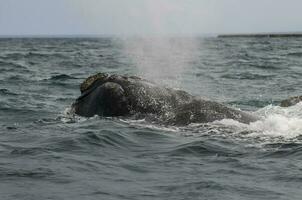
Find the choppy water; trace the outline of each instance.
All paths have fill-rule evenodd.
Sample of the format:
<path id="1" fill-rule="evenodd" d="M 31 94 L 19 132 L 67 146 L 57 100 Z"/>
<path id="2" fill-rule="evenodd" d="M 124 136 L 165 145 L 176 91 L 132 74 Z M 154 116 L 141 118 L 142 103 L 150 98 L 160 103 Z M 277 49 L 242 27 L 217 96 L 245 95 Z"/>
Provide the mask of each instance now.
<path id="1" fill-rule="evenodd" d="M 128 40 L 115 38 L 83 39 L 0 39 L 0 199 L 144 199 L 302 199 L 302 103 L 286 109 L 277 106 L 280 101 L 290 96 L 302 95 L 302 38 L 178 38 L 158 40 L 133 38 Z M 164 127 L 146 122 L 95 117 L 88 119 L 70 116 L 67 112 L 70 105 L 79 94 L 79 85 L 86 77 L 99 71 L 113 73 L 142 75 L 149 78 L 160 79 L 160 83 L 185 89 L 193 94 L 202 96 L 252 112 L 262 117 L 260 121 L 247 125 L 228 120 L 206 124 L 192 124 L 186 127 Z"/>

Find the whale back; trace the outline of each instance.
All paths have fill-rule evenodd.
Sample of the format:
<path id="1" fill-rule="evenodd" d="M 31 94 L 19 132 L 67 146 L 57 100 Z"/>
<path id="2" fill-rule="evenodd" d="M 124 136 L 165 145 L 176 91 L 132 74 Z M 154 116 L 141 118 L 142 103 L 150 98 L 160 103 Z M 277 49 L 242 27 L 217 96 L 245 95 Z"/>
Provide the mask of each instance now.
<path id="1" fill-rule="evenodd" d="M 285 100 L 281 101 L 280 106 L 283 107 L 289 107 L 294 105 L 302 101 L 302 96 L 294 96 L 296 97 L 291 97 Z"/>
<path id="2" fill-rule="evenodd" d="M 186 103 L 192 100 L 193 96 L 184 91 L 172 89 L 157 85 L 157 84 L 147 80 L 136 77 L 112 76 L 107 80 L 117 83 L 122 86 L 128 99 L 131 108 L 134 112 L 149 113 L 160 114 L 164 113 L 168 113 L 175 108 L 181 104 Z"/>

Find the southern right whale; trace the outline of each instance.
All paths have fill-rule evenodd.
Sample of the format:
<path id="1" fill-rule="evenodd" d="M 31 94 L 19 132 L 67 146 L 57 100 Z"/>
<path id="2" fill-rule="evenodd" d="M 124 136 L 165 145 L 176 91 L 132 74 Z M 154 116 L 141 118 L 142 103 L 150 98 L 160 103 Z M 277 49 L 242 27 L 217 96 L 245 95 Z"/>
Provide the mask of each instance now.
<path id="1" fill-rule="evenodd" d="M 244 123 L 249 123 L 258 120 L 256 116 L 227 106 L 219 103 L 194 96 L 182 90 L 167 88 L 141 78 L 133 76 L 110 75 L 103 73 L 99 73 L 89 77 L 81 84 L 81 96 L 76 100 L 72 106 L 76 114 L 81 116 L 90 117 L 95 115 L 104 116 L 126 116 L 140 118 L 150 118 L 160 123 L 168 125 L 186 125 L 192 123 L 203 123 L 212 122 L 216 120 L 231 119 Z"/>

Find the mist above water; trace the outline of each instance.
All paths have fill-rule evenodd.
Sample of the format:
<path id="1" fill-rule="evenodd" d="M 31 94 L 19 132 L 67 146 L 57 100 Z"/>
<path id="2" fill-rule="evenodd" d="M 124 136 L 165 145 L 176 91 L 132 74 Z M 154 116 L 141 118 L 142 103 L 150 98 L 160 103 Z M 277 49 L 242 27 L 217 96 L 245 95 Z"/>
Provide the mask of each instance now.
<path id="1" fill-rule="evenodd" d="M 179 38 L 157 37 L 139 37 L 141 38 L 123 39 L 124 48 L 123 50 L 126 55 L 136 67 L 138 75 L 150 80 L 155 81 L 161 84 L 172 85 L 177 87 L 181 81 L 183 73 L 191 67 L 190 64 L 198 58 L 195 53 L 198 47 L 198 43 L 195 39 L 191 38 Z"/>
<path id="2" fill-rule="evenodd" d="M 146 20 L 145 21 L 150 30 L 149 30 L 152 34 L 147 37 L 143 34 L 138 34 L 141 36 L 131 38 L 123 39 L 124 48 L 123 51 L 137 69 L 138 75 L 161 84 L 177 87 L 179 86 L 184 72 L 190 68 L 190 63 L 196 59 L 194 52 L 197 52 L 198 45 L 198 41 L 190 37 L 171 37 L 167 36 L 169 32 L 170 26 L 173 21 L 175 15 L 180 15 L 183 11 L 183 7 L 180 2 L 147 0 L 143 2 Z M 182 32 L 181 27 L 174 29 L 174 35 L 180 34 Z M 132 10 L 132 15 L 139 11 Z"/>

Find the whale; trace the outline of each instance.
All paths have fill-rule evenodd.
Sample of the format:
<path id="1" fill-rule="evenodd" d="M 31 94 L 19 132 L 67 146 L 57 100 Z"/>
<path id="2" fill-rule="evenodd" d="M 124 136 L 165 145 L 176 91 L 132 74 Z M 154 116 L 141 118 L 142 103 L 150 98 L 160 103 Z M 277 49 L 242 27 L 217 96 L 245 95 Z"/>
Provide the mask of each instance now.
<path id="1" fill-rule="evenodd" d="M 281 101 L 280 106 L 283 107 L 288 107 L 293 106 L 301 102 L 302 100 L 302 96 L 293 96 L 295 97 L 291 97 L 287 99 Z"/>
<path id="2" fill-rule="evenodd" d="M 193 123 L 206 123 L 224 119 L 232 119 L 247 124 L 258 120 L 257 117 L 251 114 L 225 105 L 220 103 L 192 95 L 185 91 L 162 86 L 155 83 L 139 77 L 104 73 L 98 73 L 87 78 L 80 86 L 81 95 L 75 101 L 72 106 L 75 114 L 85 117 L 91 117 L 97 115 L 103 117 L 128 117 L 136 119 L 145 119 L 167 125 L 183 126 Z"/>

